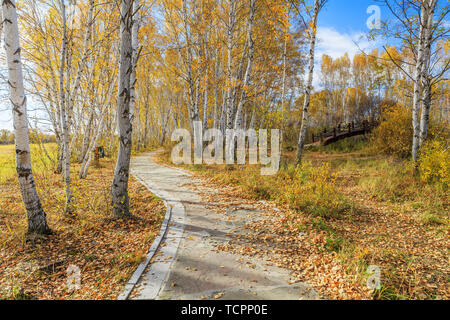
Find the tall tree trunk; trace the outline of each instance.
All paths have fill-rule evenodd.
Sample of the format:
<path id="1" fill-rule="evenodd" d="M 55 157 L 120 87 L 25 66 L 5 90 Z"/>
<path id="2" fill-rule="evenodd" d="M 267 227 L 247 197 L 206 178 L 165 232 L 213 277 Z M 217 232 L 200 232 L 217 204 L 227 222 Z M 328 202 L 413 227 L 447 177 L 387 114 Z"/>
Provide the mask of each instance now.
<path id="1" fill-rule="evenodd" d="M 208 47 L 207 43 L 208 39 L 207 36 L 208 32 L 205 32 L 204 49 L 205 65 L 204 87 L 203 108 L 203 129 L 206 130 L 208 126 L 208 91 L 209 83 L 208 79 L 209 67 L 209 62 Z"/>
<path id="2" fill-rule="evenodd" d="M 218 84 L 218 80 L 220 68 L 220 52 L 221 54 L 219 43 L 219 37 L 218 26 L 216 29 L 216 34 L 217 40 L 215 52 L 215 61 L 214 82 L 214 111 L 213 128 L 217 130 L 219 118 L 218 117 L 218 89 L 219 91 Z"/>
<path id="3" fill-rule="evenodd" d="M 234 82 L 233 73 L 233 60 L 234 36 L 236 21 L 236 0 L 228 0 L 229 6 L 229 11 L 227 29 L 227 54 L 228 58 L 227 63 L 227 69 L 228 83 L 226 97 L 226 129 L 233 129 L 233 124 L 235 112 L 234 108 L 233 97 L 233 87 L 235 86 Z"/>
<path id="4" fill-rule="evenodd" d="M 432 97 L 432 86 L 430 77 L 426 76 L 423 80 L 424 84 L 423 93 L 423 105 L 420 124 L 420 133 L 419 148 L 425 142 L 428 136 L 429 116 L 431 107 Z"/>
<path id="5" fill-rule="evenodd" d="M 225 134 L 226 124 L 226 119 L 227 101 L 227 92 L 226 90 L 222 90 L 222 105 L 219 123 L 219 127 L 223 134 Z"/>
<path id="6" fill-rule="evenodd" d="M 132 38 L 132 70 L 130 78 L 130 111 L 132 122 L 134 117 L 136 102 L 136 93 L 137 71 L 137 65 L 139 50 L 139 37 L 138 39 L 140 21 L 139 8 L 140 5 L 139 0 L 134 0 L 133 7 L 133 15 Z"/>
<path id="7" fill-rule="evenodd" d="M 283 67 L 282 86 L 281 107 L 282 119 L 281 119 L 284 129 L 284 121 L 286 113 L 285 106 L 286 85 L 286 72 L 287 48 L 287 38 L 288 28 L 286 28 L 284 37 L 283 58 Z"/>
<path id="8" fill-rule="evenodd" d="M 61 138 L 57 138 L 57 164 L 56 168 L 55 173 L 60 174 L 62 173 L 63 161 L 63 151 L 64 153 L 63 147 L 63 143 Z"/>
<path id="9" fill-rule="evenodd" d="M 31 161 L 28 131 L 28 125 L 25 90 L 24 90 L 20 43 L 15 0 L 2 0 L 3 20 L 5 31 L 5 46 L 8 68 L 10 93 L 13 113 L 13 122 L 15 138 L 16 162 L 16 168 L 20 187 L 28 218 L 28 233 L 49 234 L 51 231 L 47 224 L 46 215 L 43 209 L 35 186 L 31 165 Z"/>
<path id="10" fill-rule="evenodd" d="M 234 125 L 234 129 L 242 129 L 243 108 L 247 100 L 247 86 L 250 82 L 253 63 L 254 52 L 253 28 L 256 9 L 256 3 L 255 5 L 256 0 L 250 0 L 250 13 L 248 25 L 248 29 L 247 40 L 249 49 L 247 66 L 244 78 L 242 89 L 242 96 L 237 108 Z"/>
<path id="11" fill-rule="evenodd" d="M 84 134 L 82 146 L 80 156 L 79 154 L 78 162 L 82 164 L 85 160 L 88 149 L 91 136 L 92 128 L 94 117 L 95 110 L 93 107 L 90 113 L 88 123 Z"/>
<path id="12" fill-rule="evenodd" d="M 424 143 L 428 136 L 429 116 L 431 107 L 432 97 L 432 84 L 431 77 L 429 74 L 429 67 L 431 56 L 431 49 L 433 34 L 432 30 L 433 26 L 433 20 L 436 4 L 436 0 L 430 0 L 427 19 L 426 30 L 424 33 L 424 48 L 425 46 L 424 55 L 424 60 L 422 74 L 423 92 L 422 97 L 423 105 L 420 124 L 420 129 L 419 148 Z"/>
<path id="13" fill-rule="evenodd" d="M 119 150 L 114 175 L 113 183 L 111 188 L 113 212 L 115 217 L 119 218 L 130 215 L 129 208 L 129 199 L 128 190 L 129 172 L 132 142 L 132 123 L 130 117 L 130 80 L 132 69 L 132 45 L 131 34 L 133 14 L 133 0 L 122 0 L 120 18 L 120 61 L 118 91 L 118 102 L 117 113 L 119 132 Z"/>
<path id="14" fill-rule="evenodd" d="M 189 107 L 188 109 L 190 117 L 190 123 L 193 128 L 193 122 L 199 120 L 199 108 L 197 103 L 197 97 L 195 87 L 197 86 L 194 82 L 192 67 L 193 57 L 193 52 L 192 45 L 190 37 L 190 30 L 189 26 L 188 15 L 187 0 L 182 0 L 182 15 L 184 30 L 184 35 L 186 43 L 187 58 L 183 60 L 183 56 L 181 54 L 181 46 L 178 50 L 180 61 L 184 61 L 186 72 L 186 77 L 187 87 L 185 87 L 185 91 L 189 102 Z"/>
<path id="15" fill-rule="evenodd" d="M 301 163 L 303 150 L 306 138 L 306 130 L 308 125 L 309 115 L 310 98 L 312 89 L 313 76 L 314 70 L 314 59 L 316 38 L 317 28 L 317 22 L 320 6 L 319 0 L 315 0 L 314 10 L 313 17 L 310 27 L 309 32 L 310 43 L 309 58 L 309 70 L 307 83 L 304 100 L 302 119 L 301 127 L 298 142 L 298 148 L 296 158 L 297 165 Z"/>
<path id="16" fill-rule="evenodd" d="M 70 132 L 68 116 L 68 109 L 66 103 L 66 99 L 64 81 L 64 75 L 65 65 L 67 58 L 67 44 L 68 40 L 67 36 L 66 11 L 64 0 L 60 0 L 63 28 L 62 48 L 61 55 L 60 70 L 59 74 L 60 104 L 62 135 L 63 168 L 66 195 L 65 214 L 72 214 L 72 195 L 70 187 L 71 182 L 70 173 Z M 66 79 L 68 83 L 70 79 Z"/>
<path id="17" fill-rule="evenodd" d="M 420 134 L 419 113 L 420 111 L 420 99 L 422 79 L 423 74 L 424 54 L 424 46 L 426 27 L 428 19 L 427 16 L 426 4 L 422 2 L 421 7 L 420 28 L 417 58 L 415 69 L 414 82 L 413 106 L 412 113 L 413 135 L 412 152 L 412 156 L 414 161 L 418 161 L 418 157 Z"/>
<path id="18" fill-rule="evenodd" d="M 83 43 L 83 52 L 75 74 L 76 74 L 72 89 L 70 92 L 68 89 L 68 110 L 70 110 L 70 114 L 73 109 L 75 102 L 76 97 L 80 88 L 83 73 L 88 60 L 89 55 L 91 51 L 89 48 L 89 43 L 91 39 L 92 31 L 92 25 L 94 21 L 94 9 L 95 5 L 94 0 L 89 0 L 88 18 L 87 19 L 86 31 Z M 70 79 L 67 79 L 68 84 Z"/>
<path id="19" fill-rule="evenodd" d="M 87 175 L 91 159 L 92 159 L 92 153 L 95 147 L 97 147 L 98 140 L 103 130 L 105 117 L 105 113 L 107 112 L 107 109 L 110 105 L 112 97 L 112 94 L 116 81 L 111 81 L 107 94 L 107 99 L 101 111 L 100 109 L 100 119 L 96 129 L 94 133 L 88 142 L 88 146 L 79 172 L 79 178 L 84 179 Z M 93 111 L 92 116 L 96 113 Z M 95 110 L 95 106 L 93 106 L 93 110 Z M 92 121 L 93 123 L 93 118 Z"/>

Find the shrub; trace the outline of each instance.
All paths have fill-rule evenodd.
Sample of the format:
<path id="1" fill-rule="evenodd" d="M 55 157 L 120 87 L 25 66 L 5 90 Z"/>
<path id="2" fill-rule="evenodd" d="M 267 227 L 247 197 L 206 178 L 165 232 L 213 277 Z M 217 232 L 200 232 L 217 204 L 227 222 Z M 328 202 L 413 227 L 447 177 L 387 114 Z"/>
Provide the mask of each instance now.
<path id="1" fill-rule="evenodd" d="M 430 183 L 435 182 L 442 183 L 446 187 L 448 187 L 450 180 L 450 158 L 448 149 L 448 145 L 445 141 L 441 140 L 428 140 L 423 146 L 421 150 L 419 162 L 419 167 L 420 177 L 422 181 Z"/>
<path id="2" fill-rule="evenodd" d="M 326 163 L 315 167 L 309 162 L 303 162 L 299 168 L 296 168 L 292 179 L 290 183 L 286 183 L 283 194 L 285 202 L 294 210 L 303 212 L 323 217 L 338 216 L 347 210 L 350 206 L 343 196 L 337 191 L 336 182 L 336 174 L 332 172 L 330 164 Z"/>
<path id="3" fill-rule="evenodd" d="M 398 104 L 388 106 L 384 106 L 381 117 L 382 121 L 380 125 L 376 128 L 375 128 L 370 136 L 370 144 L 375 152 L 378 153 L 393 155 L 397 157 L 405 158 L 410 156 L 411 152 L 413 132 L 412 123 L 412 114 L 410 110 Z"/>

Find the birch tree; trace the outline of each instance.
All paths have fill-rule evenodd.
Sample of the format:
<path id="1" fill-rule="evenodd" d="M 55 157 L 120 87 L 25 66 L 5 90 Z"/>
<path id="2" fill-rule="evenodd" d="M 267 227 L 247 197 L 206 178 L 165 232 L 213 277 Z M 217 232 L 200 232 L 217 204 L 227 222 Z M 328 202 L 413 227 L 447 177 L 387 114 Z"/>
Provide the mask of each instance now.
<path id="1" fill-rule="evenodd" d="M 437 55 L 436 43 L 449 40 L 449 29 L 442 26 L 449 12 L 449 4 L 438 6 L 438 0 L 405 1 L 401 2 L 390 0 L 383 0 L 394 17 L 393 21 L 384 21 L 381 31 L 374 34 L 381 33 L 386 39 L 393 38 L 398 39 L 412 54 L 414 61 L 410 62 L 406 61 L 400 62 L 390 55 L 385 46 L 385 50 L 393 64 L 400 70 L 414 83 L 412 106 L 412 120 L 413 132 L 411 153 L 414 162 L 418 161 L 420 148 L 428 135 L 429 116 L 432 100 L 432 87 L 442 80 L 449 68 L 449 63 L 442 60 L 432 61 Z M 413 67 L 411 73 L 405 65 Z"/>
<path id="2" fill-rule="evenodd" d="M 241 97 L 237 109 L 234 122 L 234 129 L 242 129 L 243 123 L 243 108 L 247 100 L 247 85 L 250 83 L 252 71 L 254 55 L 254 45 L 253 32 L 254 22 L 256 10 L 256 0 L 250 0 L 250 10 L 249 17 L 247 38 L 248 44 L 248 58 L 246 70 L 245 72 Z"/>
<path id="3" fill-rule="evenodd" d="M 426 0 L 421 4 L 420 17 L 420 27 L 417 51 L 417 59 L 415 67 L 413 82 L 414 81 L 413 105 L 412 112 L 413 136 L 412 151 L 412 156 L 414 161 L 418 160 L 418 156 L 420 133 L 419 117 L 420 107 L 420 98 L 424 66 L 425 62 L 425 47 L 425 36 L 428 18 L 428 11 L 425 4 Z"/>
<path id="4" fill-rule="evenodd" d="M 66 9 L 64 0 L 61 0 L 60 3 L 62 19 L 62 25 L 63 31 L 61 57 L 59 76 L 60 104 L 61 124 L 63 139 L 62 138 L 63 169 L 66 197 L 65 213 L 72 214 L 71 202 L 72 204 L 72 193 L 70 187 L 71 182 L 70 173 L 70 133 L 68 109 L 66 102 L 66 91 L 64 79 L 65 70 L 70 66 L 66 66 L 67 56 L 67 42 L 68 44 L 67 32 Z M 68 86 L 68 80 L 66 82 Z"/>
<path id="5" fill-rule="evenodd" d="M 24 88 L 21 54 L 17 16 L 15 0 L 2 0 L 3 21 L 5 36 L 5 47 L 7 59 L 10 91 L 13 114 L 13 119 L 15 138 L 16 162 L 16 168 L 20 187 L 28 218 L 28 233 L 49 234 L 51 231 L 46 220 L 46 215 L 42 207 L 35 185 L 32 171 L 28 131 L 28 125 L 26 99 Z"/>
<path id="6" fill-rule="evenodd" d="M 130 81 L 132 69 L 132 35 L 133 13 L 133 0 L 122 0 L 120 16 L 120 61 L 118 83 L 117 117 L 118 121 L 119 137 L 119 151 L 114 173 L 114 177 L 111 190 L 112 196 L 113 215 L 117 218 L 125 217 L 130 215 L 129 208 L 128 184 L 132 141 L 132 124 L 130 114 Z"/>
<path id="7" fill-rule="evenodd" d="M 133 0 L 133 9 L 132 42 L 132 69 L 130 79 L 130 113 L 132 118 L 133 118 L 135 106 L 136 106 L 136 85 L 137 79 L 136 75 L 137 69 L 137 64 L 139 56 L 139 31 L 140 19 L 139 10 L 140 4 L 139 0 Z"/>
<path id="8" fill-rule="evenodd" d="M 423 43 L 424 47 L 424 61 L 421 72 L 422 76 L 423 92 L 422 96 L 423 106 L 421 115 L 420 126 L 419 147 L 423 144 L 427 137 L 428 133 L 429 117 L 432 100 L 432 78 L 430 75 L 429 70 L 431 62 L 432 49 L 431 49 L 433 41 L 433 33 L 434 15 L 437 3 L 437 0 L 430 0 L 429 3 L 424 3 L 423 5 L 426 9 L 427 12 L 423 35 L 424 39 Z M 417 155 L 414 160 L 417 161 Z"/>
<path id="9" fill-rule="evenodd" d="M 311 97 L 313 79 L 314 67 L 315 59 L 314 58 L 316 41 L 317 27 L 318 14 L 328 0 L 315 0 L 314 5 L 313 13 L 309 25 L 307 29 L 309 41 L 308 69 L 307 81 L 306 86 L 304 97 L 304 101 L 302 111 L 302 119 L 300 131 L 297 148 L 296 162 L 299 164 L 301 163 L 303 150 L 306 138 L 306 130 L 308 126 L 310 101 Z M 298 6 L 296 11 L 299 11 Z"/>
<path id="10" fill-rule="evenodd" d="M 228 0 L 229 7 L 228 18 L 228 22 L 226 26 L 227 40 L 226 49 L 227 47 L 227 70 L 228 84 L 226 94 L 226 129 L 232 129 L 235 112 L 234 108 L 233 91 L 234 84 L 233 63 L 233 50 L 235 46 L 234 34 L 235 32 L 236 22 L 237 0 Z"/>

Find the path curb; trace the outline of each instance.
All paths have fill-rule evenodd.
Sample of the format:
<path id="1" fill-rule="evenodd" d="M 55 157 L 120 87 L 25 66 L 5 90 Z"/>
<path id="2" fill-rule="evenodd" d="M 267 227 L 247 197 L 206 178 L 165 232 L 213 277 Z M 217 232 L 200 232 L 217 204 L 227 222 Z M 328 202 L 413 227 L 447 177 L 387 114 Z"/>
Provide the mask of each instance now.
<path id="1" fill-rule="evenodd" d="M 158 249 L 167 232 L 169 224 L 172 214 L 172 206 L 170 206 L 166 200 L 163 200 L 164 204 L 167 207 L 165 217 L 158 235 L 153 242 L 148 252 L 146 260 L 138 266 L 125 287 L 124 291 L 118 296 L 117 300 L 127 300 L 147 267 L 151 261 Z M 144 181 L 132 173 L 133 176 L 150 191 L 152 190 L 146 185 Z"/>

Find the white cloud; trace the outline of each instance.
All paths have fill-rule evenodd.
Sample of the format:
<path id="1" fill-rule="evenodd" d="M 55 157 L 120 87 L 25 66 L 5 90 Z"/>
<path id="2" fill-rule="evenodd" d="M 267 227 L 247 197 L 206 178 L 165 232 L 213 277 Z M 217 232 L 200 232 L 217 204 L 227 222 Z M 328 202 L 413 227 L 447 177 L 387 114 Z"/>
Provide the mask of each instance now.
<path id="1" fill-rule="evenodd" d="M 337 58 L 342 56 L 347 52 L 351 58 L 357 53 L 361 51 L 358 46 L 362 49 L 366 49 L 370 46 L 368 41 L 363 38 L 363 33 L 348 34 L 344 33 L 340 33 L 333 28 L 327 27 L 319 27 L 317 34 L 318 41 L 317 48 L 317 54 L 320 58 L 325 53 L 333 58 Z"/>
<path id="2" fill-rule="evenodd" d="M 315 62 L 316 60 L 314 79 L 313 84 L 316 89 L 320 89 L 320 64 L 323 53 L 335 59 L 342 56 L 347 52 L 351 60 L 354 56 L 354 55 L 361 52 L 361 50 L 367 51 L 371 51 L 372 49 L 377 47 L 376 42 L 369 42 L 362 32 L 350 34 L 338 32 L 336 29 L 329 27 L 319 27 L 317 31 L 317 46 L 315 56 Z"/>

